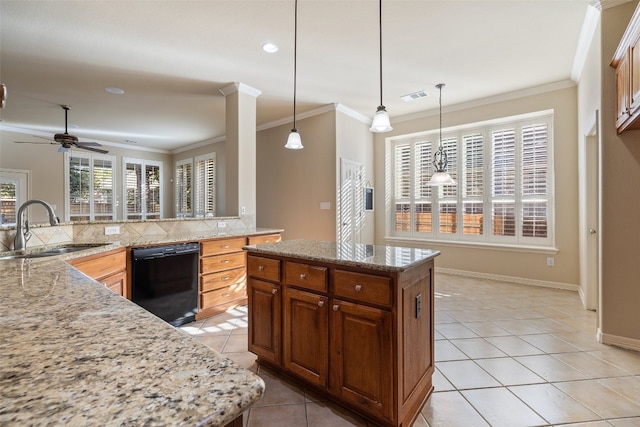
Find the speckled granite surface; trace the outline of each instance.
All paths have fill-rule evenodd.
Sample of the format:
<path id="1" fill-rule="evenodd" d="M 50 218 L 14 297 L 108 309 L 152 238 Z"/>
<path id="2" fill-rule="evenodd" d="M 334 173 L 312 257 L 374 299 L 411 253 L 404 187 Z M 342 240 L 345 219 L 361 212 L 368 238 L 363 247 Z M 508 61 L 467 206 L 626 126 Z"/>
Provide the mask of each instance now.
<path id="1" fill-rule="evenodd" d="M 145 425 L 151 426 L 180 425 L 223 426 L 238 416 L 263 395 L 264 383 L 258 376 L 244 369 L 129 301 L 91 280 L 58 258 L 54 257 L 29 260 L 0 260 L 0 408 L 0 425 L 64 425 L 68 426 Z"/>
<path id="2" fill-rule="evenodd" d="M 440 252 L 435 250 L 403 247 L 382 246 L 350 243 L 337 243 L 309 240 L 290 240 L 274 243 L 268 243 L 248 246 L 244 248 L 251 253 L 260 254 L 268 254 L 280 256 L 285 256 L 338 264 L 356 266 L 386 271 L 402 271 L 418 263 L 438 256 Z"/>

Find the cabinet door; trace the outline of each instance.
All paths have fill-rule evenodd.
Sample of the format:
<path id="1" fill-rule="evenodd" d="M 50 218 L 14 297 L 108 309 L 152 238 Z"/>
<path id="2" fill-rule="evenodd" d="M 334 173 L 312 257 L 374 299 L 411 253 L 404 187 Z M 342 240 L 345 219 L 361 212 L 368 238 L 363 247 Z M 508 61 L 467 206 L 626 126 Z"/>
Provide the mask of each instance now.
<path id="1" fill-rule="evenodd" d="M 332 319 L 330 334 L 331 373 L 330 388 L 349 403 L 381 417 L 393 421 L 394 380 L 392 333 L 392 317 L 390 312 L 371 307 L 339 300 L 333 300 L 331 312 Z"/>
<path id="2" fill-rule="evenodd" d="M 619 130 L 630 116 L 629 105 L 630 107 L 630 93 L 631 89 L 630 84 L 630 71 L 629 52 L 627 52 L 621 60 L 617 67 L 615 72 L 616 78 L 616 126 Z"/>
<path id="3" fill-rule="evenodd" d="M 122 271 L 122 272 L 109 276 L 100 281 L 109 289 L 119 295 L 125 296 L 126 291 L 127 287 L 126 286 L 126 280 L 127 276 L 126 271 Z"/>
<path id="4" fill-rule="evenodd" d="M 274 284 L 251 278 L 248 281 L 248 314 L 249 318 L 248 343 L 248 349 L 263 359 L 278 364 L 280 363 L 281 325 L 281 300 L 280 285 Z"/>
<path id="5" fill-rule="evenodd" d="M 328 297 L 291 288 L 285 288 L 283 307 L 284 312 L 283 319 L 283 352 L 285 368 L 316 385 L 327 388 L 328 362 Z"/>
<path id="6" fill-rule="evenodd" d="M 629 60 L 630 74 L 630 105 L 631 115 L 637 113 L 640 108 L 640 27 L 635 40 L 630 49 L 630 62 Z"/>

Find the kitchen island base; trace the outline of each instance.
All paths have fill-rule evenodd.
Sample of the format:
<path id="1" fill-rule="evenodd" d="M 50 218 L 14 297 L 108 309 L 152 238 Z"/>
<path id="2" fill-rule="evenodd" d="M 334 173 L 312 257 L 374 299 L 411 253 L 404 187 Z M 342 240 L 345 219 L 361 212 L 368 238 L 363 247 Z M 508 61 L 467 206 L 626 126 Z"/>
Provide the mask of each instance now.
<path id="1" fill-rule="evenodd" d="M 284 242 L 247 247 L 249 337 L 249 350 L 258 356 L 258 362 L 311 388 L 315 391 L 380 425 L 399 427 L 412 425 L 433 389 L 434 355 L 433 301 L 434 291 L 434 258 L 440 253 L 436 251 L 378 246 L 363 248 L 352 245 L 350 252 L 336 243 L 298 241 Z"/>

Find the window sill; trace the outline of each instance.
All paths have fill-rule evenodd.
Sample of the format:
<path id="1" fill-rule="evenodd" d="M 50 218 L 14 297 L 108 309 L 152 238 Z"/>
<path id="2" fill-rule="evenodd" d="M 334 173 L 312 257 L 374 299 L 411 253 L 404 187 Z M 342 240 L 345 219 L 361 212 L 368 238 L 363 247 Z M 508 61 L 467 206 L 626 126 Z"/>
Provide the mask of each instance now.
<path id="1" fill-rule="evenodd" d="M 387 236 L 384 238 L 385 244 L 398 245 L 418 245 L 423 246 L 431 244 L 442 246 L 478 249 L 484 249 L 500 251 L 519 252 L 545 254 L 551 254 L 555 255 L 559 252 L 558 248 L 552 247 L 518 245 L 508 244 L 501 244 L 481 242 L 452 241 L 444 240 L 407 238 Z"/>

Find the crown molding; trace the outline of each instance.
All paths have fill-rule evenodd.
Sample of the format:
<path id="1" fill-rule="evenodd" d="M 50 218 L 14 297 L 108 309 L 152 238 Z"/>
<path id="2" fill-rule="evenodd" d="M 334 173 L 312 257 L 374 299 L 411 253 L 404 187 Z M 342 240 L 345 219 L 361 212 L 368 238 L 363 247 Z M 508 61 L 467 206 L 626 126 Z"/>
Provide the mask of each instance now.
<path id="1" fill-rule="evenodd" d="M 170 154 L 176 154 L 187 151 L 210 145 L 212 144 L 226 141 L 226 135 L 222 135 L 214 138 L 205 140 L 172 150 Z"/>
<path id="2" fill-rule="evenodd" d="M 598 4 L 597 6 L 592 3 L 587 7 L 587 11 L 585 17 L 579 37 L 571 72 L 571 79 L 576 82 L 578 82 L 582 74 L 591 43 L 592 43 L 600 17 L 600 13 L 601 9 L 599 0 L 595 0 Z"/>
<path id="3" fill-rule="evenodd" d="M 599 10 L 604 10 L 619 6 L 620 5 L 627 3 L 635 0 L 591 0 L 590 5 L 598 9 Z"/>
<path id="4" fill-rule="evenodd" d="M 221 94 L 225 97 L 233 93 L 238 92 L 250 95 L 254 97 L 258 97 L 262 93 L 261 91 L 243 83 L 239 82 L 234 82 L 223 87 L 219 90 Z"/>
<path id="5" fill-rule="evenodd" d="M 462 110 L 475 107 L 483 106 L 526 97 L 564 89 L 577 86 L 574 81 L 569 79 L 561 81 L 510 92 L 489 97 L 483 98 L 448 106 L 443 110 L 450 112 Z M 393 122 L 403 122 L 432 116 L 438 114 L 439 110 L 437 107 L 429 110 L 425 110 L 421 112 L 392 117 Z"/>

